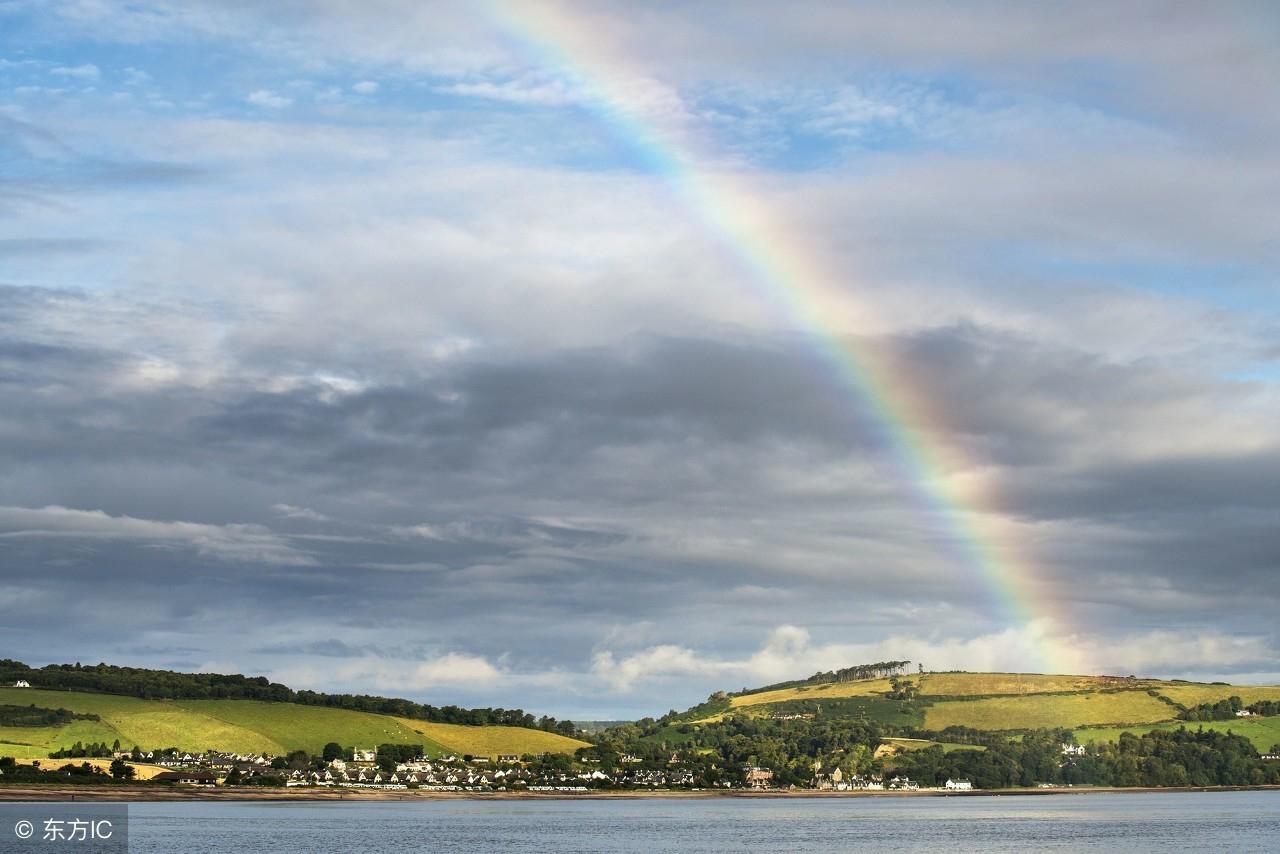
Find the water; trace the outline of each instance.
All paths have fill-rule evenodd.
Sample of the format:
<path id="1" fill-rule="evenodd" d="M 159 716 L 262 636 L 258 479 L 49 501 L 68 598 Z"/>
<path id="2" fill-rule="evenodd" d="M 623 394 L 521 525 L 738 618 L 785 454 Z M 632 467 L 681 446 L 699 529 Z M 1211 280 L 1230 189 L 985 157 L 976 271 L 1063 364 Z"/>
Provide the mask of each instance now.
<path id="1" fill-rule="evenodd" d="M 246 851 L 297 852 L 358 851 L 364 854 L 426 850 L 437 852 L 523 851 L 528 852 L 710 852 L 723 851 L 804 852 L 865 850 L 928 851 L 1193 851 L 1280 852 L 1280 791 L 1265 792 L 1117 794 L 1050 796 L 879 799 L 863 798 L 558 800 L 430 800 L 344 803 L 147 803 L 130 805 L 130 847 L 133 852 L 199 851 L 220 854 Z"/>

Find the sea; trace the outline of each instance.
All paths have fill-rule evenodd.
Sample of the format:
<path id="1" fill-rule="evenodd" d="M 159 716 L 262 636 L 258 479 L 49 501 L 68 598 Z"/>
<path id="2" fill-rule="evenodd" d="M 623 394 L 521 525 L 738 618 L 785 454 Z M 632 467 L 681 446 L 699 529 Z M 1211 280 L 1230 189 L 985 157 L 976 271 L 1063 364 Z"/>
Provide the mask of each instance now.
<path id="1" fill-rule="evenodd" d="M 136 853 L 196 851 L 214 854 L 320 852 L 517 852 L 696 852 L 963 851 L 1280 852 L 1280 791 L 1247 791 L 964 797 L 850 798 L 672 798 L 529 800 L 416 800 L 344 803 L 320 802 L 193 802 L 132 804 L 129 808 L 129 850 Z"/>

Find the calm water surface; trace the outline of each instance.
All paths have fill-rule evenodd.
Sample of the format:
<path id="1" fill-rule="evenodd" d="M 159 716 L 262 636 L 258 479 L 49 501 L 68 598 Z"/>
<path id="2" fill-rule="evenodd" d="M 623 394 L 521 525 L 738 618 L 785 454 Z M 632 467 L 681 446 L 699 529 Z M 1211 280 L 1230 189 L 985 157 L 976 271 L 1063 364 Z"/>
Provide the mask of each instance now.
<path id="1" fill-rule="evenodd" d="M 370 854 L 426 850 L 442 852 L 524 851 L 531 852 L 704 852 L 727 851 L 810 852 L 882 849 L 901 851 L 1181 851 L 1280 852 L 1280 791 L 1215 793 L 1107 794 L 1069 796 L 878 799 L 677 800 L 429 801 L 358 803 L 145 803 L 130 806 L 132 852 L 204 851 L 219 854 L 247 851 L 297 852 L 354 851 Z"/>

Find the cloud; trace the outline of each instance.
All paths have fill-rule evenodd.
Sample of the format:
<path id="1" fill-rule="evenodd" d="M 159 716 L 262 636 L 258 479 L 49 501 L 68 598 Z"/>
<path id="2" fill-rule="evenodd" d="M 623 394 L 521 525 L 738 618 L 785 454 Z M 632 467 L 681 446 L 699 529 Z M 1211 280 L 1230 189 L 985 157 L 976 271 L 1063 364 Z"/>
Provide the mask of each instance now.
<path id="1" fill-rule="evenodd" d="M 7 256 L 11 257 L 78 254 L 94 251 L 102 245 L 97 241 L 79 238 L 0 238 L 0 257 Z"/>
<path id="2" fill-rule="evenodd" d="M 272 504 L 271 509 L 279 515 L 291 519 L 319 522 L 331 521 L 330 517 L 306 507 L 301 507 L 283 503 Z"/>
<path id="3" fill-rule="evenodd" d="M 1264 636 L 1210 632 L 1190 634 L 1161 631 L 1127 633 L 1105 640 L 1072 632 L 1061 633 L 1041 619 L 1023 627 L 970 637 L 923 637 L 918 634 L 893 634 L 873 643 L 813 642 L 809 630 L 788 624 L 773 628 L 758 651 L 744 659 L 726 659 L 703 655 L 685 647 L 666 644 L 645 648 L 618 658 L 608 649 L 594 653 L 591 672 L 616 691 L 629 692 L 652 688 L 673 677 L 698 676 L 703 683 L 724 686 L 744 682 L 747 688 L 793 679 L 862 662 L 905 659 L 933 671 L 959 670 L 1009 672 L 1046 672 L 1054 664 L 1067 673 L 1158 676 L 1172 672 L 1204 672 L 1204 668 L 1246 668 L 1262 666 L 1274 659 L 1275 649 Z M 1057 660 L 1047 663 L 1036 651 L 1050 649 Z"/>
<path id="4" fill-rule="evenodd" d="M 561 106 L 583 101 L 583 95 L 561 80 L 542 80 L 534 78 L 502 81 L 459 82 L 435 87 L 436 92 L 462 97 L 478 98 L 522 104 L 528 104 Z"/>
<path id="5" fill-rule="evenodd" d="M 245 99 L 249 104 L 270 109 L 280 109 L 293 105 L 293 99 L 265 89 L 259 89 L 251 92 Z"/>
<path id="6" fill-rule="evenodd" d="M 52 505 L 41 508 L 0 506 L 0 539 L 35 538 L 57 541 L 94 540 L 124 540 L 169 547 L 179 546 L 189 548 L 200 554 L 224 560 L 291 566 L 313 566 L 315 560 L 263 526 L 252 524 L 213 525 L 180 521 L 162 521 L 110 515 L 100 510 L 81 510 Z"/>
<path id="7" fill-rule="evenodd" d="M 105 44 L 135 94 L 126 107 L 41 60 L 8 64 L 20 101 L 0 112 L 0 215 L 23 225 L 0 246 L 0 495 L 6 513 L 0 565 L 15 656 L 234 663 L 235 670 L 293 673 L 305 684 L 387 692 L 612 717 L 651 713 L 649 684 L 679 705 L 727 688 L 905 652 L 931 666 L 1041 668 L 1040 647 L 1080 651 L 1072 666 L 1210 676 L 1271 672 L 1279 547 L 1275 268 L 1280 112 L 1257 96 L 1274 78 L 1271 46 L 1234 11 L 1082 3 L 1054 16 L 1026 4 L 853 5 L 801 0 L 781 19 L 770 4 L 563 4 L 565 35 L 608 61 L 591 76 L 516 48 L 473 3 L 365 3 L 336 15 L 313 4 L 98 2 L 51 5 L 36 36 L 70 70 L 98 57 L 81 46 Z M 1026 628 L 955 531 L 972 529 L 1026 557 L 1010 566 L 1059 619 Z M 937 452 L 923 472 L 893 452 L 906 435 L 859 391 L 863 353 L 884 369 L 880 386 Z M 103 605 L 54 638 L 40 628 L 62 615 L 69 588 Z M 227 62 L 198 80 L 158 73 L 183 61 L 194 44 Z M 775 217 L 752 241 L 732 229 L 750 201 Z M 341 636 L 347 647 L 268 649 L 281 637 Z M 918 491 L 933 486 L 957 500 L 954 519 L 930 511 Z M 29 51 L 32 31 L 4 31 L 0 49 Z M 691 173 L 664 146 L 675 142 L 698 162 Z M 378 103 L 390 84 L 412 110 Z M 110 614 L 133 614 L 128 645 Z"/>
<path id="8" fill-rule="evenodd" d="M 83 64 L 76 66 L 60 66 L 52 68 L 49 73 L 53 75 L 63 77 L 86 81 L 95 81 L 99 78 L 101 73 L 99 68 L 95 65 L 91 64 Z"/>
<path id="9" fill-rule="evenodd" d="M 365 80 L 354 84 L 351 88 L 355 93 L 368 95 L 376 93 L 380 88 L 378 82 Z"/>

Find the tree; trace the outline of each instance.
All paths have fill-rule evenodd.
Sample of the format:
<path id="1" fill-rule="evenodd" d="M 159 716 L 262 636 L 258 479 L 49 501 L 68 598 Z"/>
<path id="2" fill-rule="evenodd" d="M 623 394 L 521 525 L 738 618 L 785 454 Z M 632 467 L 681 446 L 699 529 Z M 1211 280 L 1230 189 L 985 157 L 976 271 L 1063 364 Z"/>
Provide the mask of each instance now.
<path id="1" fill-rule="evenodd" d="M 134 779 L 135 774 L 135 769 L 126 763 L 121 759 L 115 759 L 110 766 L 110 773 L 113 778 L 121 781 Z"/>
<path id="2" fill-rule="evenodd" d="M 331 762 L 336 759 L 341 758 L 344 754 L 344 748 L 339 744 L 335 742 L 329 742 L 324 745 L 322 752 L 322 757 L 326 763 Z"/>

